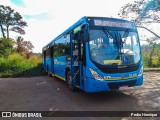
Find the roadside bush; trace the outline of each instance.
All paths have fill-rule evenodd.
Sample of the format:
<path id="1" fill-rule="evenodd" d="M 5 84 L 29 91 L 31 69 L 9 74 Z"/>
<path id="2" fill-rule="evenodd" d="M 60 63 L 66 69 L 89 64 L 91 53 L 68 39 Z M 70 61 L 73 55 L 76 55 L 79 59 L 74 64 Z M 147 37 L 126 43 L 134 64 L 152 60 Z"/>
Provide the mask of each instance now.
<path id="1" fill-rule="evenodd" d="M 30 59 L 25 59 L 24 57 L 17 53 L 13 54 L 12 54 L 7 57 L 9 58 L 0 58 L 0 77 L 12 77 L 29 76 L 35 76 L 44 74 L 41 67 L 42 65 L 42 63 L 41 58 L 40 58 L 36 56 L 31 56 Z"/>
<path id="2" fill-rule="evenodd" d="M 153 67 L 160 67 L 159 59 L 157 57 L 153 57 L 155 58 L 152 58 L 152 61 Z"/>
<path id="3" fill-rule="evenodd" d="M 144 68 L 148 68 L 150 65 L 149 64 L 150 58 L 148 56 L 144 55 L 142 56 L 143 60 L 143 64 Z"/>
<path id="4" fill-rule="evenodd" d="M 143 55 L 143 62 L 144 68 L 155 68 L 160 67 L 160 63 L 158 58 L 156 57 L 152 57 L 152 61 L 150 63 L 150 59 L 151 60 L 149 56 L 145 55 Z"/>

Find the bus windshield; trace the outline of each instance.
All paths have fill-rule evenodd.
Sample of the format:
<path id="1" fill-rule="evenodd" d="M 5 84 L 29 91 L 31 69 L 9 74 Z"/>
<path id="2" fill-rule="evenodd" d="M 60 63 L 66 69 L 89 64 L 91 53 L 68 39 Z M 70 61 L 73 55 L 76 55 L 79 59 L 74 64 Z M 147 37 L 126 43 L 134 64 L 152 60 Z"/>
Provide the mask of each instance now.
<path id="1" fill-rule="evenodd" d="M 90 52 L 90 56 L 91 60 L 101 65 L 114 65 L 112 64 L 121 65 L 128 65 L 135 64 L 139 62 L 141 57 L 140 52 L 140 48 L 138 36 L 136 32 L 132 32 L 128 30 L 124 31 L 111 31 L 103 29 L 104 30 L 98 29 L 92 29 L 89 34 L 90 34 L 89 48 Z"/>

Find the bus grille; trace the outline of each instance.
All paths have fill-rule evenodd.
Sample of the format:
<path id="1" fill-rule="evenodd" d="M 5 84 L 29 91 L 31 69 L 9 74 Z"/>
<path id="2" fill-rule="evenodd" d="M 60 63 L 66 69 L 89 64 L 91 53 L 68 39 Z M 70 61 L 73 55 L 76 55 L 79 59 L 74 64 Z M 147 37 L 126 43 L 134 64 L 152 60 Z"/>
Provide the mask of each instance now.
<path id="1" fill-rule="evenodd" d="M 123 73 L 130 72 L 138 70 L 138 67 L 140 66 L 136 66 L 134 67 L 119 68 L 98 68 L 104 73 Z"/>
<path id="2" fill-rule="evenodd" d="M 131 80 L 133 81 L 122 82 L 112 83 L 108 83 L 109 88 L 112 89 L 119 89 L 120 86 L 128 86 L 129 87 L 134 86 L 137 80 Z"/>

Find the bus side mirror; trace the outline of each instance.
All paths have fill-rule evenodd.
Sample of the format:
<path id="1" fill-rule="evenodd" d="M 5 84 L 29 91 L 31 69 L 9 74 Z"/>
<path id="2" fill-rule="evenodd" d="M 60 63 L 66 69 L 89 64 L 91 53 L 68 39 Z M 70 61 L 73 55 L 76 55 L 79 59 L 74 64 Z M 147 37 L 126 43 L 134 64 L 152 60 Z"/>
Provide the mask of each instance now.
<path id="1" fill-rule="evenodd" d="M 76 38 L 77 37 L 73 34 L 72 36 L 72 40 L 75 40 Z"/>
<path id="2" fill-rule="evenodd" d="M 89 31 L 86 27 L 84 30 L 84 41 L 87 42 L 89 41 Z"/>
<path id="3" fill-rule="evenodd" d="M 83 32 L 83 38 L 84 40 L 82 41 L 87 42 L 89 41 L 89 25 L 87 24 L 83 24 L 81 27 L 81 28 Z"/>

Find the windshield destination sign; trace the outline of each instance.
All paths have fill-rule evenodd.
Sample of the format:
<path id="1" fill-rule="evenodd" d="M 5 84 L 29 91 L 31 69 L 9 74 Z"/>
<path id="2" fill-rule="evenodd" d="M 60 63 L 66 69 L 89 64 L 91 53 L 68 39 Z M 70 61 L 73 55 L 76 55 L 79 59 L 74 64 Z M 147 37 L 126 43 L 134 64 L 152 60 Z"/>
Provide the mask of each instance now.
<path id="1" fill-rule="evenodd" d="M 129 23 L 115 22 L 108 21 L 100 20 L 94 20 L 95 27 L 96 26 L 104 26 L 117 27 L 130 28 L 130 24 Z"/>

